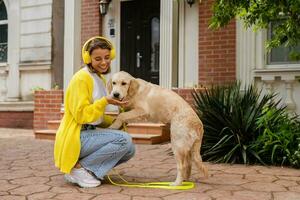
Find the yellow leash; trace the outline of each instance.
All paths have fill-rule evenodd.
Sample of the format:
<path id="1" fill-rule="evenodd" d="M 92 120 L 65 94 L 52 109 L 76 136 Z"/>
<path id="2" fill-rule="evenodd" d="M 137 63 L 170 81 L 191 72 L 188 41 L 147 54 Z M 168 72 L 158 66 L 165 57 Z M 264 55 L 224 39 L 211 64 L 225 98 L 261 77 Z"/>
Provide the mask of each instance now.
<path id="1" fill-rule="evenodd" d="M 191 189 L 195 187 L 195 184 L 192 182 L 183 182 L 182 185 L 178 186 L 170 186 L 171 182 L 158 182 L 140 183 L 135 183 L 126 181 L 121 175 L 114 170 L 114 171 L 116 174 L 124 183 L 117 183 L 113 181 L 112 180 L 110 176 L 111 175 L 107 175 L 108 179 L 112 185 L 128 187 L 132 187 L 149 188 L 159 188 L 163 189 L 180 190 L 186 190 Z"/>
<path id="2" fill-rule="evenodd" d="M 115 173 L 124 183 L 117 183 L 112 180 L 109 174 L 107 177 L 111 184 L 117 186 L 130 187 L 149 188 L 157 188 L 175 190 L 186 190 L 193 189 L 195 186 L 196 185 L 192 182 L 182 182 L 182 185 L 178 186 L 173 186 L 169 185 L 173 182 L 158 182 L 140 183 L 135 183 L 126 181 L 117 171 L 113 169 L 113 170 Z M 127 132 L 126 122 L 125 124 L 124 122 L 122 129 L 123 131 Z M 123 110 L 121 107 L 120 112 L 124 112 L 124 108 Z"/>

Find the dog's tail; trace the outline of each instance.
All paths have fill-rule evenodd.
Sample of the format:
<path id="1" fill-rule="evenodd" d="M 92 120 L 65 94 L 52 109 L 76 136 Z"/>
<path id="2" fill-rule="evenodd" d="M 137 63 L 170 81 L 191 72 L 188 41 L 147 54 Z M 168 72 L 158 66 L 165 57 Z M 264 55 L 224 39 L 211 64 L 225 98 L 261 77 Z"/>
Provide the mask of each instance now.
<path id="1" fill-rule="evenodd" d="M 203 164 L 202 159 L 200 154 L 201 144 L 201 140 L 196 140 L 194 144 L 193 143 L 192 152 L 192 156 L 193 160 L 195 163 L 195 164 L 199 171 L 202 171 L 205 177 L 207 178 L 208 176 L 208 171 L 207 167 Z M 202 130 L 201 130 L 202 132 L 204 131 Z"/>

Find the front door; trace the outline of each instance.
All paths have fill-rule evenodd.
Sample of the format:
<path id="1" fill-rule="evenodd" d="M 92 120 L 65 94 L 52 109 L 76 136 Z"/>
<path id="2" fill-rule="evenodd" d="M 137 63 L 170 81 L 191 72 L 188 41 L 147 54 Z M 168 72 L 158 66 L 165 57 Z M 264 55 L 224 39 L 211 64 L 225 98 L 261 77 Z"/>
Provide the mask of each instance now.
<path id="1" fill-rule="evenodd" d="M 126 71 L 137 78 L 141 78 L 152 83 L 159 84 L 159 68 L 160 24 L 160 0 L 132 0 L 130 1 L 121 1 L 121 70 Z"/>

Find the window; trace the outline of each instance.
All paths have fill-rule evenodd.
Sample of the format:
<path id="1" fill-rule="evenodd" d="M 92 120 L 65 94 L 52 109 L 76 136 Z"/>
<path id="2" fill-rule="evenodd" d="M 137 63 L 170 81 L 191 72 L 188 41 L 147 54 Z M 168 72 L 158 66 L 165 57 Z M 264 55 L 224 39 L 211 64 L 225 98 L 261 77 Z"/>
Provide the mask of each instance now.
<path id="1" fill-rule="evenodd" d="M 8 30 L 8 26 L 7 13 L 5 5 L 3 1 L 0 1 L 0 62 L 7 62 L 7 46 Z"/>
<path id="2" fill-rule="evenodd" d="M 300 61 L 293 61 L 289 58 L 289 54 L 294 50 L 300 52 L 300 45 L 296 46 L 294 49 L 291 47 L 284 47 L 282 44 L 282 46 L 275 48 L 274 47 L 268 55 L 268 64 L 293 64 L 300 63 Z M 269 28 L 267 38 L 270 39 L 272 38 L 273 30 L 273 29 L 276 24 L 272 23 L 271 23 Z"/>
<path id="3" fill-rule="evenodd" d="M 159 18 L 155 17 L 151 19 L 151 71 L 154 72 L 158 72 L 159 70 L 159 52 L 160 28 L 159 29 L 160 23 Z"/>

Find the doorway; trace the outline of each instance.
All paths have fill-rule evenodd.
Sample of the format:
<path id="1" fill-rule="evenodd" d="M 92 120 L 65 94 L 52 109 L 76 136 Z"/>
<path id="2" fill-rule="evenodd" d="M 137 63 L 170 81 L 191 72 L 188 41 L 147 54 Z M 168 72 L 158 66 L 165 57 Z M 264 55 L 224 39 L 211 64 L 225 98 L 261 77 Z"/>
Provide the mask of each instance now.
<path id="1" fill-rule="evenodd" d="M 135 77 L 140 78 L 155 84 L 159 84 L 159 61 L 160 51 L 159 53 L 160 45 L 160 0 L 133 0 L 131 1 L 122 1 L 121 4 L 121 64 L 120 69 L 129 73 Z"/>

